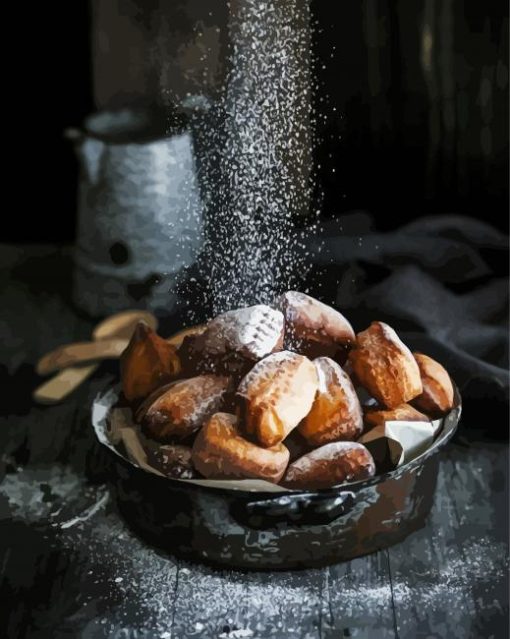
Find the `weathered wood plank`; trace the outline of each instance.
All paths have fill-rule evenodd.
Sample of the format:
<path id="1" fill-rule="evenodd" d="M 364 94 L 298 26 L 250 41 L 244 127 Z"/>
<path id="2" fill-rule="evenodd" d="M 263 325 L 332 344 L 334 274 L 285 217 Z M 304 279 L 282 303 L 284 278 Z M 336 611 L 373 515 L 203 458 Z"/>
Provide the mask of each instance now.
<path id="1" fill-rule="evenodd" d="M 371 555 L 333 566 L 328 569 L 327 591 L 323 594 L 323 609 L 322 636 L 326 639 L 334 639 L 338 637 L 351 637 L 357 639 L 394 639 L 395 633 L 392 597 L 387 557 L 385 552 L 379 552 Z"/>
<path id="2" fill-rule="evenodd" d="M 448 477 L 447 489 L 456 507 L 458 525 L 456 529 L 457 540 L 464 559 L 464 567 L 456 575 L 456 585 L 469 590 L 475 603 L 476 620 L 473 626 L 476 635 L 487 637 L 509 637 L 508 612 L 509 591 L 508 587 L 508 450 L 500 445 L 484 443 L 483 454 L 480 454 L 480 445 L 475 442 L 470 449 L 450 449 L 446 466 Z"/>
<path id="3" fill-rule="evenodd" d="M 179 571 L 177 595 L 174 612 L 173 638 L 186 639 L 193 637 L 232 639 L 241 638 L 292 637 L 298 639 L 319 639 L 320 627 L 322 592 L 325 582 L 325 570 L 269 573 L 246 573 L 231 571 L 219 571 L 198 565 L 182 564 Z"/>
<path id="4" fill-rule="evenodd" d="M 485 522 L 473 537 L 469 519 L 460 520 L 459 514 L 476 510 L 478 501 L 474 469 L 481 463 L 484 467 L 484 475 L 488 480 L 484 496 L 485 500 L 490 482 L 492 459 L 481 456 L 479 449 L 470 453 L 457 447 L 453 456 L 469 470 L 463 474 L 463 486 L 453 494 L 451 488 L 454 478 L 454 467 L 450 459 L 444 457 L 440 469 L 434 507 L 428 525 L 399 545 L 388 549 L 398 635 L 400 639 L 436 636 L 454 638 L 500 636 L 505 621 L 497 607 L 503 601 L 498 598 L 496 603 L 490 600 L 489 582 L 498 583 L 495 587 L 500 598 L 506 581 L 503 568 L 505 545 L 496 543 L 493 530 L 496 520 L 487 512 Z M 488 634 L 486 623 L 480 619 L 480 607 L 486 609 L 492 604 L 494 615 L 491 625 L 494 631 Z M 482 591 L 486 597 L 484 602 L 479 600 Z"/>
<path id="5" fill-rule="evenodd" d="M 176 590 L 177 564 L 171 558 L 160 556 L 132 535 L 114 513 L 106 514 L 103 507 L 87 520 L 87 509 L 74 518 L 61 521 L 54 528 L 49 526 L 43 531 L 22 521 L 11 527 L 6 586 L 12 596 L 12 637 L 54 637 L 58 639 L 73 636 L 84 636 L 96 639 L 113 637 L 170 637 L 172 625 L 172 604 Z"/>

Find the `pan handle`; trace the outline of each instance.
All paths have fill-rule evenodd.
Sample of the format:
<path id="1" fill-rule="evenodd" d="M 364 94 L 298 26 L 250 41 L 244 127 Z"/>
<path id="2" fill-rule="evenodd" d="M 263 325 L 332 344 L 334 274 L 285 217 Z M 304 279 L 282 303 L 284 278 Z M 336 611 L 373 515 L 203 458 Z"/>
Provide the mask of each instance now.
<path id="1" fill-rule="evenodd" d="M 230 509 L 231 514 L 238 523 L 254 529 L 266 529 L 276 527 L 280 524 L 296 526 L 326 525 L 349 512 L 355 503 L 355 493 L 349 491 L 335 492 L 287 494 L 279 497 L 260 500 L 247 501 L 235 499 L 232 503 Z"/>

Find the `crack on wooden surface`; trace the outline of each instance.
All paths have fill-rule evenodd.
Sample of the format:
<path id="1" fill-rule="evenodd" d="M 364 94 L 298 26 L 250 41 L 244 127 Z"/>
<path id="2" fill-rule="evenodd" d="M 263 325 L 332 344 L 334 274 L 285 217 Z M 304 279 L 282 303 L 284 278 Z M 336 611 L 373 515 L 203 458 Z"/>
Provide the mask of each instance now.
<path id="1" fill-rule="evenodd" d="M 175 613 L 176 607 L 175 605 L 178 597 L 179 589 L 179 583 L 180 561 L 176 559 L 176 569 L 174 589 L 171 605 L 172 607 L 171 621 L 170 628 L 170 639 L 174 639 L 175 619 Z"/>
<path id="2" fill-rule="evenodd" d="M 389 583 L 391 595 L 392 613 L 395 639 L 399 639 L 398 626 L 396 612 L 396 608 L 394 592 L 393 582 L 390 557 L 388 548 L 384 552 L 387 562 L 388 570 Z"/>

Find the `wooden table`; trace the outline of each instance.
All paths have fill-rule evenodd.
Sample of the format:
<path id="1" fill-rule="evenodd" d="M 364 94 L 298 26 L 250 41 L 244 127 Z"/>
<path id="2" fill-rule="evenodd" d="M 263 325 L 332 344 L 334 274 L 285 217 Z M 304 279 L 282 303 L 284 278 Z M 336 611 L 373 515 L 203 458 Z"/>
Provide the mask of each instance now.
<path id="1" fill-rule="evenodd" d="M 265 573 L 222 571 L 160 555 L 132 534 L 118 515 L 107 485 L 109 459 L 95 440 L 89 424 L 90 404 L 96 392 L 113 378 L 115 366 L 105 367 L 63 404 L 53 407 L 35 406 L 29 397 L 38 380 L 33 371 L 34 360 L 49 348 L 71 339 L 89 337 L 92 323 L 73 308 L 70 298 L 71 261 L 67 253 L 47 247 L 17 248 L 1 246 L 2 273 L 0 330 L 4 352 L 1 371 L 3 413 L 0 438 L 2 480 L 0 486 L 2 592 L 0 609 L 7 638 L 158 638 L 219 637 L 227 639 L 254 637 L 331 638 L 353 637 L 386 638 L 502 638 L 508 636 L 507 525 L 507 445 L 483 438 L 483 430 L 461 428 L 458 436 L 442 455 L 435 504 L 427 526 L 395 547 L 329 568 L 293 572 Z"/>

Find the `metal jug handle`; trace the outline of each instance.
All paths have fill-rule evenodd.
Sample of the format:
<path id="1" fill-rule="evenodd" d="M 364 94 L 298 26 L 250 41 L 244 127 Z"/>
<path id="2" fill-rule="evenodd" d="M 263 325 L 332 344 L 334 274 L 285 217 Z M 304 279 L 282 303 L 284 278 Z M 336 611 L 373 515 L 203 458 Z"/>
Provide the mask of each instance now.
<path id="1" fill-rule="evenodd" d="M 72 142 L 79 158 L 83 173 L 90 185 L 95 186 L 100 183 L 102 159 L 105 147 L 104 142 L 97 138 L 88 135 L 83 129 L 76 127 L 69 127 L 62 132 L 64 137 Z"/>

